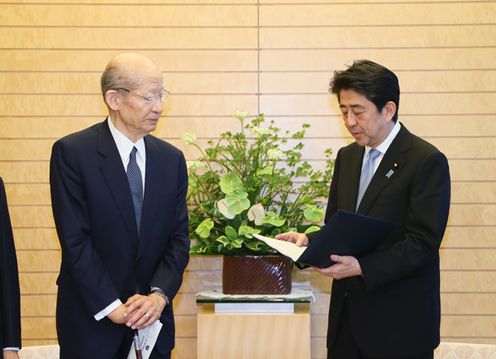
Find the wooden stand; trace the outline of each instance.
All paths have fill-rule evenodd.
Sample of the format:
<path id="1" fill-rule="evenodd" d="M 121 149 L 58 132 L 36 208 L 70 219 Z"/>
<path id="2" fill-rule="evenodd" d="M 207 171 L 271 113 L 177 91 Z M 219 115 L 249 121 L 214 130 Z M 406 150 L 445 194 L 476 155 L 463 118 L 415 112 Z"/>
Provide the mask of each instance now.
<path id="1" fill-rule="evenodd" d="M 270 358 L 279 359 L 310 359 L 310 303 L 294 303 L 294 312 L 288 313 L 242 313 L 238 312 L 226 313 L 215 312 L 213 303 L 201 303 L 197 318 L 197 359 L 266 359 Z"/>

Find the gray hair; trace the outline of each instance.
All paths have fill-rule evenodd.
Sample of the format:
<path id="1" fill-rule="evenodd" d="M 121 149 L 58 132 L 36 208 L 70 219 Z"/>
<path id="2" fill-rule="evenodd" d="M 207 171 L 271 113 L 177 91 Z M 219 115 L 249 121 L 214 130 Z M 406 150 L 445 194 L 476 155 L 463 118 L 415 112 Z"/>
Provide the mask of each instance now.
<path id="1" fill-rule="evenodd" d="M 109 63 L 106 68 L 102 74 L 101 79 L 101 88 L 102 94 L 104 98 L 107 91 L 122 88 L 129 90 L 135 89 L 140 86 L 141 78 L 137 77 L 130 76 L 130 74 L 125 72 L 121 67 L 113 63 Z"/>

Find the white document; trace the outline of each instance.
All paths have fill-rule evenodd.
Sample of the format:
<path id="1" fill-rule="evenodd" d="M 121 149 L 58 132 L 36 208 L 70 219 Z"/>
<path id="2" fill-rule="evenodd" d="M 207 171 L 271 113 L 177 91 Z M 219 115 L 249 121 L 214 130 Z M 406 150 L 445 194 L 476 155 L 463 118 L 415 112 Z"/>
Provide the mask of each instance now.
<path id="1" fill-rule="evenodd" d="M 161 329 L 163 325 L 158 319 L 155 323 L 143 329 L 138 330 L 139 344 L 142 351 L 142 358 L 147 359 L 149 358 L 154 347 Z M 135 347 L 133 342 L 131 346 L 127 359 L 136 359 Z"/>
<path id="2" fill-rule="evenodd" d="M 304 246 L 300 247 L 295 244 L 294 243 L 263 236 L 257 234 L 253 234 L 253 236 L 260 240 L 264 242 L 272 248 L 276 250 L 280 253 L 290 258 L 296 263 L 300 257 L 306 249 L 308 247 Z"/>

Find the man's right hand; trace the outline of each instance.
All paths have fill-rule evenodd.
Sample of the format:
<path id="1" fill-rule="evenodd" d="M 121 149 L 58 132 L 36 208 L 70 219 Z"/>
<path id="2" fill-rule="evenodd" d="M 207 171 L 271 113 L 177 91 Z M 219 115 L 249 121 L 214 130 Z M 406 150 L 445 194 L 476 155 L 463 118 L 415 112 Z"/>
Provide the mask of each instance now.
<path id="1" fill-rule="evenodd" d="M 285 232 L 287 233 L 282 233 L 275 236 L 276 239 L 281 240 L 282 240 L 294 243 L 299 247 L 303 246 L 307 246 L 309 243 L 308 237 L 303 233 L 291 232 Z"/>
<path id="2" fill-rule="evenodd" d="M 126 323 L 127 320 L 124 314 L 126 312 L 126 308 L 125 304 L 120 304 L 116 309 L 107 315 L 107 316 L 113 323 L 118 324 L 122 324 Z"/>

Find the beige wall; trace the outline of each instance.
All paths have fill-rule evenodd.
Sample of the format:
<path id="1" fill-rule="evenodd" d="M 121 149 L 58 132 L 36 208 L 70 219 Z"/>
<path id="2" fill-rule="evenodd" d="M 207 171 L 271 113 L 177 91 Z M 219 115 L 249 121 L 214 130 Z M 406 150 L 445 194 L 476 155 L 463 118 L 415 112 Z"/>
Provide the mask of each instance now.
<path id="1" fill-rule="evenodd" d="M 335 149 L 351 141 L 336 113 L 336 104 L 327 93 L 328 83 L 334 69 L 342 69 L 355 58 L 369 58 L 390 67 L 399 75 L 402 89 L 400 120 L 412 130 L 440 148 L 449 158 L 453 182 L 451 216 L 442 251 L 442 335 L 445 340 L 496 343 L 496 1 L 412 1 L 290 0 L 177 0 L 171 1 L 148 0 L 145 5 L 133 0 L 34 1 L 0 1 L 0 174 L 6 182 L 19 260 L 22 297 L 24 345 L 54 342 L 55 281 L 60 257 L 50 206 L 48 175 L 48 161 L 52 143 L 61 136 L 102 120 L 105 112 L 98 86 L 99 75 L 112 56 L 123 51 L 138 51 L 155 60 L 163 69 L 167 87 L 173 92 L 157 135 L 182 148 L 190 160 L 195 154 L 180 142 L 182 132 L 193 131 L 204 141 L 238 124 L 230 115 L 237 109 L 245 109 L 252 113 L 263 112 L 283 127 L 293 129 L 305 122 L 312 124 L 305 148 L 305 158 L 322 167 L 322 150 L 330 145 Z M 176 358 L 194 358 L 196 354 L 195 291 L 220 284 L 221 258 L 198 258 L 192 260 L 176 305 L 178 326 Z M 317 300 L 312 305 L 312 358 L 325 358 L 326 319 L 330 282 L 310 272 L 295 273 L 295 285 L 313 288 Z"/>

